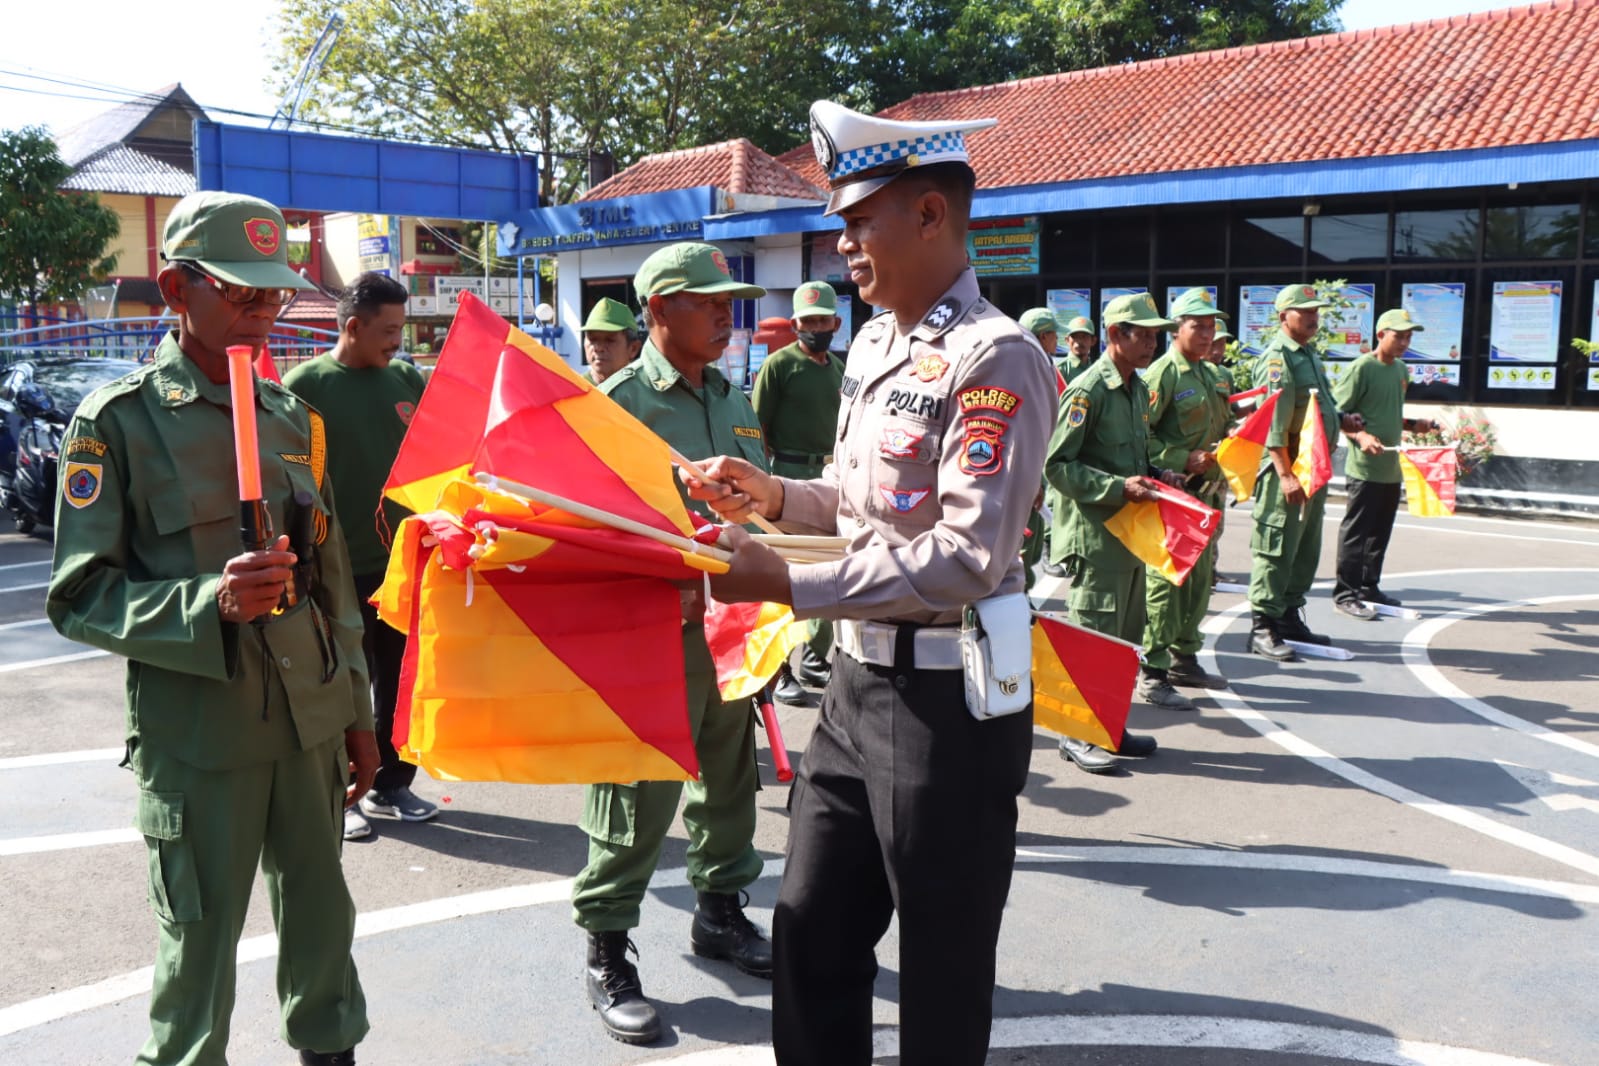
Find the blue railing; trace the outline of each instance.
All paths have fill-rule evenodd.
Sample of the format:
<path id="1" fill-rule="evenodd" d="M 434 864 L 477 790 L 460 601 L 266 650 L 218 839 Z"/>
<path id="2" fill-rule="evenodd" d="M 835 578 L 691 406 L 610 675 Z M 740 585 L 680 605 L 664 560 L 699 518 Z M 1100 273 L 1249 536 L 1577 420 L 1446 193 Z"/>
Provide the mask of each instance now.
<path id="1" fill-rule="evenodd" d="M 60 321 L 22 329 L 0 330 L 0 366 L 19 359 L 72 357 L 77 358 L 105 357 L 144 361 L 150 358 L 163 336 L 176 325 L 171 317 L 142 316 L 101 320 Z M 331 347 L 339 335 L 334 331 L 281 324 L 270 334 L 269 349 L 281 372 Z"/>

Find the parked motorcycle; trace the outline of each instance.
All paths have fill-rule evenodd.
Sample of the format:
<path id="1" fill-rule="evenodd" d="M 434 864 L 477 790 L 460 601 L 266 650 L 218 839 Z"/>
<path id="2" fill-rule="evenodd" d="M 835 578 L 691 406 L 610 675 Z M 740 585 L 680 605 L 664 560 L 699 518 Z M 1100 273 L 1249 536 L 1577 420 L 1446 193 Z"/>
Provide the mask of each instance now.
<path id="1" fill-rule="evenodd" d="M 64 413 L 56 409 L 46 392 L 36 385 L 28 385 L 20 390 L 14 401 L 18 414 L 13 465 L 10 470 L 0 470 L 0 511 L 10 514 L 19 533 L 29 534 L 37 527 L 52 525 L 58 479 L 59 456 L 67 418 Z"/>

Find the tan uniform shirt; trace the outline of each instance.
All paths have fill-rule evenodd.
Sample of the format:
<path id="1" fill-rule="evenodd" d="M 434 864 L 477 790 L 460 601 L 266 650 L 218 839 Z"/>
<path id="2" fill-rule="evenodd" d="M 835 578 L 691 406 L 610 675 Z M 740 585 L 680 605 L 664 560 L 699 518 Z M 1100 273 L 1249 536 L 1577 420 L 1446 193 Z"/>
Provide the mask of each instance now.
<path id="1" fill-rule="evenodd" d="M 784 523 L 837 532 L 851 541 L 844 560 L 796 566 L 790 568 L 795 616 L 942 623 L 956 621 L 961 606 L 992 595 L 1023 591 L 1024 577 L 1019 552 L 1057 410 L 1055 372 L 1034 338 L 980 296 L 975 276 L 968 268 L 914 328 L 902 333 L 891 313 L 877 316 L 864 325 L 850 346 L 833 462 L 815 482 L 784 479 Z"/>

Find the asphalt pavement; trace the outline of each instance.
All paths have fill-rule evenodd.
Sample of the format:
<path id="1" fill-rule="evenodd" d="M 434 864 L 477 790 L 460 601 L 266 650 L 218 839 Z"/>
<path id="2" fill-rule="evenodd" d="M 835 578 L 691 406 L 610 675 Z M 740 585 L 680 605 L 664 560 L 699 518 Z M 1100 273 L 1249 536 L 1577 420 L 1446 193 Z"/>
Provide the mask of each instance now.
<path id="1" fill-rule="evenodd" d="M 1422 520 L 1400 516 L 1383 586 L 1422 617 L 1361 622 L 1333 612 L 1326 588 L 1315 592 L 1308 620 L 1355 657 L 1277 665 L 1246 654 L 1247 607 L 1236 593 L 1214 597 L 1206 662 L 1232 681 L 1229 691 L 1199 694 L 1197 714 L 1134 706 L 1131 727 L 1159 738 L 1158 755 L 1095 778 L 1060 760 L 1052 736 L 1039 732 L 1021 812 L 1018 864 L 1001 939 L 992 1063 L 1148 1066 L 1313 1066 L 1359 1062 L 1419 1066 L 1586 1066 L 1599 1060 L 1599 1023 L 1591 993 L 1599 950 L 1599 525 L 1481 518 Z M 646 990 L 662 1009 L 668 1033 L 655 1048 L 630 1048 L 604 1038 L 582 992 L 583 941 L 566 901 L 585 854 L 579 789 L 420 780 L 416 790 L 443 805 L 436 823 L 377 822 L 374 837 L 345 846 L 345 867 L 361 914 L 356 952 L 374 1029 L 358 1053 L 362 1065 L 429 1062 L 449 1066 L 769 1063 L 770 986 L 691 955 L 682 827 L 670 837 L 635 939 Z M 130 1062 L 142 1041 L 156 930 L 145 899 L 145 845 L 130 827 L 135 787 L 121 759 L 122 661 L 59 638 L 43 618 L 49 542 L 0 534 L 0 811 L 0 1064 L 76 1066 Z M 230 1060 L 236 1066 L 294 1063 L 277 1030 L 271 920 L 259 885 L 242 946 Z M 753 917 L 768 926 L 781 870 L 786 798 L 763 747 L 757 844 L 769 863 L 751 892 Z M 897 942 L 893 928 L 882 943 L 875 1009 L 880 1062 L 896 1062 Z M 1220 570 L 1237 579 L 1247 574 L 1248 515 L 1233 511 L 1224 535 Z M 784 730 L 797 759 L 814 722 L 814 709 L 784 708 Z M 1330 575 L 1337 507 L 1331 507 L 1321 573 Z"/>

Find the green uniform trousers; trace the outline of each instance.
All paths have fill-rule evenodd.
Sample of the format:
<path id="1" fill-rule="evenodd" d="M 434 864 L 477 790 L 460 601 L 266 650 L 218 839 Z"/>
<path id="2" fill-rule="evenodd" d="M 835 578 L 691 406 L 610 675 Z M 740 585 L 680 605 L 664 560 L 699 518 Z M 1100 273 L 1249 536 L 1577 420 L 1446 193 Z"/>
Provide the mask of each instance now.
<path id="1" fill-rule="evenodd" d="M 1214 539 L 1194 565 L 1182 586 L 1173 585 L 1153 569 L 1146 569 L 1145 594 L 1147 617 L 1142 637 L 1146 666 L 1152 669 L 1165 670 L 1171 668 L 1173 651 L 1192 657 L 1204 646 L 1199 629 L 1209 608 L 1217 547 Z"/>
<path id="2" fill-rule="evenodd" d="M 717 691 L 715 674 L 702 627 L 690 624 L 683 629 L 690 727 L 700 764 L 700 780 L 686 783 L 665 781 L 589 785 L 581 828 L 590 836 L 589 862 L 574 881 L 573 921 L 590 932 L 631 930 L 639 924 L 641 904 L 681 796 L 687 794 L 682 818 L 689 837 L 688 880 L 698 892 L 735 893 L 759 877 L 764 863 L 753 847 L 758 781 L 755 757 L 755 715 L 748 699 L 724 704 Z"/>
<path id="3" fill-rule="evenodd" d="M 1021 549 L 1021 556 L 1024 568 L 1024 591 L 1030 591 L 1036 579 L 1036 567 L 1044 558 L 1048 528 L 1043 519 L 1041 511 L 1034 510 L 1029 516 Z"/>
<path id="4" fill-rule="evenodd" d="M 1253 558 L 1248 598 L 1254 611 L 1276 619 L 1305 606 L 1307 593 L 1313 583 L 1320 556 L 1323 520 L 1327 492 L 1325 488 L 1307 501 L 1303 508 L 1289 505 L 1283 499 L 1280 480 L 1269 464 L 1260 474 L 1257 482 L 1251 543 Z"/>
<path id="5" fill-rule="evenodd" d="M 223 1066 L 235 996 L 236 953 L 258 864 L 263 871 L 279 943 L 276 980 L 284 1040 L 293 1048 L 332 1053 L 356 1046 L 368 1031 L 365 1000 L 351 955 L 355 913 L 340 863 L 348 761 L 342 736 L 307 751 L 297 751 L 276 760 L 224 771 L 200 770 L 134 738 L 128 749 L 140 792 L 136 822 L 148 845 L 150 902 L 159 922 L 159 942 L 150 1012 L 153 1032 L 136 1061 L 144 1066 Z M 285 731 L 294 729 L 285 704 L 275 699 L 269 714 Z"/>
<path id="6" fill-rule="evenodd" d="M 1067 561 L 1067 567 L 1074 577 L 1067 599 L 1072 620 L 1083 627 L 1136 644 L 1140 641 L 1145 623 L 1145 570 L 1144 566 L 1109 568 L 1097 567 L 1083 556 L 1072 556 Z"/>
<path id="7" fill-rule="evenodd" d="M 833 629 L 830 619 L 812 619 L 805 622 L 807 635 L 806 644 L 813 653 L 825 662 L 833 645 Z M 826 464 L 806 464 L 774 459 L 771 464 L 773 475 L 802 480 L 809 480 L 821 477 Z"/>

